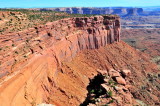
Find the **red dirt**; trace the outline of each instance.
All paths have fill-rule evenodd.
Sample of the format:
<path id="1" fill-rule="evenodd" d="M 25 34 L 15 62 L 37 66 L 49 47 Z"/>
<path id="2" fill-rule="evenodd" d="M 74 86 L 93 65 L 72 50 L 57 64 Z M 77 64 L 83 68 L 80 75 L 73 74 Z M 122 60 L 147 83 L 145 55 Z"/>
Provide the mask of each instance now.
<path id="1" fill-rule="evenodd" d="M 136 50 L 132 48 L 123 42 L 119 42 L 119 43 L 112 44 L 100 49 L 96 50 L 85 50 L 77 55 L 71 62 L 67 62 L 63 63 L 62 67 L 62 71 L 58 73 L 56 86 L 58 86 L 63 90 L 55 90 L 57 91 L 53 93 L 53 96 L 50 96 L 50 103 L 62 105 L 79 105 L 83 101 L 85 96 L 87 92 L 86 87 L 89 83 L 89 79 L 88 78 L 92 79 L 97 73 L 97 69 L 106 70 L 108 70 L 112 68 L 118 70 L 126 69 L 130 69 L 131 71 L 131 75 L 130 77 L 126 79 L 127 81 L 127 85 L 125 86 L 131 86 L 131 88 L 129 88 L 129 92 L 133 95 L 132 99 L 132 105 L 136 104 L 135 99 L 143 100 L 142 101 L 147 104 L 153 105 L 160 102 L 156 99 L 152 98 L 151 94 L 152 95 L 156 98 L 158 98 L 160 94 L 159 89 L 158 91 L 159 82 L 158 78 L 154 78 L 153 82 L 148 81 L 151 79 L 147 76 L 156 77 L 158 72 L 157 67 L 156 65 L 150 62 L 148 57 L 139 51 Z M 127 104 L 123 101 L 122 105 L 131 105 L 131 104 Z M 121 93 L 120 97 L 124 96 Z M 149 92 L 148 89 L 152 89 Z"/>

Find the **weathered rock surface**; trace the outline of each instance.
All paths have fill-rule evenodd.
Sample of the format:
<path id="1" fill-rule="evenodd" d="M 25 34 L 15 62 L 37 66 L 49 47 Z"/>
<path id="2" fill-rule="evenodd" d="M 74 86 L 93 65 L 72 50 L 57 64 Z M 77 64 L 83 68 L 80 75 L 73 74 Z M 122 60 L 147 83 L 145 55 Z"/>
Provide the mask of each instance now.
<path id="1" fill-rule="evenodd" d="M 120 22 L 119 17 L 115 16 L 94 16 L 96 17 L 73 18 L 64 19 L 46 24 L 46 25 L 28 29 L 22 32 L 7 34 L 9 35 L 0 35 L 0 45 L 1 49 L 0 54 L 0 63 L 1 61 L 0 70 L 0 75 L 1 79 L 0 86 L 0 100 L 1 106 L 16 106 L 31 105 L 35 105 L 41 103 L 45 103 L 53 90 L 56 96 L 56 90 L 61 91 L 59 95 L 64 95 L 69 92 L 74 95 L 76 94 L 80 97 L 77 97 L 78 101 L 74 103 L 74 105 L 79 103 L 81 98 L 83 97 L 82 94 L 77 94 L 78 92 L 72 92 L 73 88 L 68 91 L 65 91 L 58 86 L 60 86 L 63 88 L 61 85 L 57 86 L 56 83 L 60 81 L 58 77 L 57 73 L 62 72 L 63 74 L 62 66 L 61 62 L 70 61 L 76 54 L 82 50 L 89 49 L 97 49 L 103 46 L 105 46 L 120 40 Z M 66 103 L 67 101 L 62 105 L 71 104 L 74 101 L 70 101 L 71 103 Z M 72 94 L 69 96 L 64 98 L 73 98 Z M 55 102 L 55 105 L 62 104 L 59 100 L 59 104 Z"/>
<path id="2" fill-rule="evenodd" d="M 126 83 L 125 79 L 121 77 L 115 77 L 117 82 L 117 83 L 125 85 Z"/>
<path id="3" fill-rule="evenodd" d="M 113 69 L 110 69 L 109 72 L 110 77 L 120 77 L 121 76 L 119 72 Z"/>
<path id="4" fill-rule="evenodd" d="M 122 74 L 126 77 L 126 76 L 130 76 L 131 75 L 131 71 L 129 70 L 122 70 Z"/>
<path id="5" fill-rule="evenodd" d="M 97 17 L 73 18 L 65 19 L 50 23 L 49 23 L 44 26 L 35 27 L 25 31 L 17 33 L 13 33 L 8 35 L 1 35 L 0 38 L 0 49 L 1 47 L 0 55 L 1 53 L 0 60 L 1 64 L 0 67 L 1 73 L 0 75 L 1 77 L 6 74 L 14 68 L 14 66 L 18 61 L 26 59 L 26 57 L 32 56 L 32 54 L 41 53 L 42 53 L 43 50 L 46 54 L 46 51 L 51 52 L 55 55 L 59 62 L 60 61 L 70 59 L 75 56 L 78 52 L 84 49 L 94 49 L 98 48 L 102 46 L 105 46 L 114 42 L 118 42 L 120 38 L 120 24 L 119 17 L 113 16 L 95 16 Z"/>
<path id="6" fill-rule="evenodd" d="M 140 70 L 144 68 L 144 67 L 141 67 L 141 64 L 145 64 L 140 62 L 142 61 L 136 61 L 138 62 L 137 64 L 133 58 L 137 58 L 142 56 L 141 60 L 145 60 L 141 53 L 138 57 L 138 55 L 130 49 L 128 48 L 127 52 L 131 52 L 130 56 L 127 57 L 123 55 L 129 54 L 123 52 L 123 54 L 121 54 L 122 52 L 126 47 L 121 47 L 124 48 L 120 50 L 118 46 L 116 51 L 115 48 L 112 52 L 112 49 L 114 44 L 107 46 L 107 48 L 101 48 L 100 48 L 97 53 L 96 49 L 93 54 L 91 50 L 86 53 L 87 56 L 87 54 L 91 55 L 90 58 L 86 58 L 92 61 L 97 60 L 97 56 L 100 60 L 96 63 L 91 63 L 89 64 L 89 61 L 87 59 L 88 64 L 94 67 L 102 67 L 96 70 L 101 76 L 102 74 L 103 81 L 98 81 L 103 83 L 100 84 L 103 89 L 102 89 L 98 91 L 105 90 L 103 94 L 99 97 L 95 96 L 95 103 L 93 102 L 91 103 L 100 106 L 104 105 L 117 106 L 125 106 L 138 105 L 142 105 L 136 100 L 142 100 L 143 105 L 150 104 L 154 105 L 159 103 L 155 101 L 160 101 L 156 98 L 159 94 L 159 92 L 154 92 L 153 97 L 148 91 L 147 86 L 148 84 L 151 88 L 150 84 L 152 84 L 145 80 L 147 79 L 146 73 L 147 73 L 154 69 L 149 70 L 144 73 L 141 71 L 133 70 L 136 69 Z M 156 77 L 153 82 L 158 84 L 158 80 Z M 155 88 L 153 85 L 152 88 L 156 90 L 156 91 L 160 88 Z M 144 66 L 149 68 L 150 66 L 146 64 L 147 65 Z M 128 62 L 132 62 L 129 66 Z M 117 55 L 117 53 L 120 53 L 121 55 Z M 98 95 L 100 94 L 98 93 L 93 93 Z M 150 100 L 151 97 L 155 99 Z M 105 54 L 102 54 L 102 50 L 103 52 Z M 109 46 L 110 48 L 109 50 L 108 48 Z M 87 95 L 90 94 L 89 92 Z M 149 91 L 152 92 L 152 91 L 154 90 Z M 105 55 L 108 54 L 107 56 Z M 121 58 L 119 57 L 122 56 Z"/>
<path id="7" fill-rule="evenodd" d="M 0 90 L 0 106 L 22 106 L 26 105 L 29 106 L 43 103 L 56 105 L 57 106 L 76 106 L 84 101 L 88 93 L 86 89 L 89 83 L 89 79 L 91 79 L 98 74 L 97 69 L 103 70 L 103 74 L 109 75 L 109 70 L 114 69 L 121 74 L 121 69 L 128 69 L 132 72 L 130 77 L 125 77 L 126 83 L 128 83 L 124 86 L 122 85 L 117 87 L 122 88 L 123 96 L 119 91 L 116 95 L 116 101 L 110 105 L 116 106 L 117 102 L 122 106 L 127 104 L 134 105 L 134 100 L 135 98 L 145 102 L 147 104 L 154 105 L 159 103 L 156 98 L 160 94 L 158 90 L 159 82 L 158 78 L 154 77 L 150 73 L 158 73 L 158 71 L 155 64 L 151 63 L 146 55 L 132 48 L 123 42 L 119 40 L 119 32 L 120 28 L 119 21 L 119 17 L 111 16 L 96 16 L 98 17 L 82 18 L 73 18 L 56 21 L 43 26 L 36 27 L 22 32 L 0 36 L 0 45 L 2 48 L 0 52 L 0 61 L 2 62 L 0 66 L 1 73 Z M 150 98 L 150 94 L 155 95 L 154 99 Z M 103 103 L 107 103 L 113 99 L 108 99 Z M 87 19 L 87 23 L 82 21 Z M 114 86 L 112 82 L 112 91 Z"/>
<path id="8" fill-rule="evenodd" d="M 55 105 L 49 104 L 42 103 L 44 104 L 39 104 L 36 106 L 53 106 Z"/>

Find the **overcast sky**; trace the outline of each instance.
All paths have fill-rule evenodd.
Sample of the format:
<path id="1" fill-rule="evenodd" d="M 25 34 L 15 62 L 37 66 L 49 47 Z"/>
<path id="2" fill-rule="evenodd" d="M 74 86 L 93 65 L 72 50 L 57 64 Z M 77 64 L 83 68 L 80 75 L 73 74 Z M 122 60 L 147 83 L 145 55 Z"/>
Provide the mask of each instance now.
<path id="1" fill-rule="evenodd" d="M 24 8 L 41 7 L 102 7 L 119 6 L 130 6 L 134 7 L 143 6 L 160 6 L 160 0 L 0 0 L 0 8 L 11 7 L 19 7 Z"/>

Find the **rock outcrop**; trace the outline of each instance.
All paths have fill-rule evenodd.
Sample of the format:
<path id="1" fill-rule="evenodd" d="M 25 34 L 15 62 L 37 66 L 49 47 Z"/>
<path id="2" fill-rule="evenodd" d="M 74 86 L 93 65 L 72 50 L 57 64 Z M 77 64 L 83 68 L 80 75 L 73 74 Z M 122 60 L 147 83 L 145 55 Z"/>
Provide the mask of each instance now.
<path id="1" fill-rule="evenodd" d="M 120 21 L 118 16 L 96 16 L 94 17 L 70 18 L 48 23 L 48 24 L 29 29 L 22 32 L 7 34 L 9 35 L 0 35 L 0 63 L 1 61 L 0 70 L 0 75 L 1 79 L 0 86 L 0 100 L 1 106 L 21 106 L 25 104 L 30 104 L 34 105 L 38 103 L 43 103 L 48 100 L 49 95 L 54 88 L 58 89 L 64 93 L 64 91 L 57 87 L 56 83 L 57 75 L 58 71 L 64 72 L 61 68 L 61 62 L 70 61 L 76 54 L 82 50 L 89 49 L 97 49 L 104 46 L 111 44 L 115 42 L 119 42 L 120 38 Z"/>
<path id="2" fill-rule="evenodd" d="M 65 19 L 54 22 L 49 23 L 43 26 L 36 27 L 22 32 L 9 34 L 10 35 L 0 35 L 1 39 L 0 40 L 1 44 L 0 49 L 1 47 L 1 55 L 0 59 L 1 63 L 0 69 L 2 74 L 0 74 L 0 76 L 3 76 L 4 69 L 6 72 L 10 71 L 14 67 L 10 67 L 15 64 L 20 60 L 23 60 L 23 58 L 27 59 L 26 58 L 37 53 L 42 53 L 42 51 L 46 52 L 47 50 L 50 51 L 55 54 L 56 58 L 60 61 L 68 59 L 70 59 L 76 55 L 76 53 L 84 49 L 97 49 L 102 46 L 105 46 L 114 42 L 118 42 L 120 39 L 120 24 L 119 17 L 113 16 L 95 16 L 97 17 L 73 18 Z M 10 68 L 6 69 L 6 66 Z"/>
<path id="3" fill-rule="evenodd" d="M 120 106 L 125 105 L 125 106 L 127 105 L 136 104 L 136 102 L 133 97 L 131 93 L 129 91 L 126 85 L 126 81 L 118 70 L 113 69 L 109 69 L 109 71 L 105 70 L 96 70 L 99 72 L 99 76 L 101 76 L 104 81 L 101 85 L 102 89 L 108 93 L 105 93 L 98 98 L 94 98 L 96 99 L 96 105 L 104 105 L 104 103 L 106 104 L 115 106 L 120 105 Z M 116 72 L 118 75 L 113 76 Z M 116 101 L 117 103 L 117 104 L 113 102 Z M 98 99 L 100 100 L 98 101 L 97 101 Z M 106 74 L 103 73 L 105 72 Z M 127 85 L 130 86 L 132 85 Z M 130 71 L 129 69 L 128 71 Z M 107 73 L 108 72 L 110 73 Z"/>
<path id="4" fill-rule="evenodd" d="M 119 42 L 120 36 L 120 26 L 119 17 L 115 16 L 97 16 L 93 17 L 73 18 L 64 19 L 57 21 L 16 33 L 11 33 L 7 35 L 0 35 L 0 78 L 1 76 L 0 85 L 0 106 L 31 106 L 52 104 L 58 106 L 77 106 L 84 102 L 88 92 L 93 92 L 92 97 L 96 96 L 95 92 L 88 89 L 88 87 L 97 84 L 91 81 L 98 75 L 99 71 L 106 70 L 100 73 L 104 76 L 104 81 L 97 81 L 99 86 L 102 82 L 102 87 L 108 91 L 104 95 L 100 95 L 94 103 L 105 105 L 112 105 L 114 106 L 119 105 L 126 106 L 143 104 L 142 105 L 150 104 L 148 105 L 159 105 L 159 101 L 158 96 L 160 95 L 159 88 L 159 72 L 157 69 L 156 65 L 149 61 L 149 57 L 141 52 L 131 47 L 122 41 Z M 102 94 L 101 90 L 95 90 L 97 92 Z M 102 78 L 101 75 L 98 80 Z M 109 98 L 104 98 L 106 96 Z"/>

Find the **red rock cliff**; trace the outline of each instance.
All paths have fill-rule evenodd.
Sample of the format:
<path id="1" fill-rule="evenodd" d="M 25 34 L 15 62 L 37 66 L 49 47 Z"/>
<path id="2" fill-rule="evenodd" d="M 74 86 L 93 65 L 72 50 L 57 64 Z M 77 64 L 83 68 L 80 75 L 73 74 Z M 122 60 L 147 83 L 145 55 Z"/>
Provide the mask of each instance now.
<path id="1" fill-rule="evenodd" d="M 0 68 L 1 72 L 8 71 L 9 71 L 14 67 L 10 67 L 13 65 L 24 58 L 25 57 L 31 56 L 36 53 L 41 53 L 42 51 L 46 52 L 45 49 L 51 48 L 55 53 L 58 59 L 63 60 L 73 57 L 75 54 L 81 50 L 86 49 L 93 49 L 101 47 L 99 46 L 104 46 L 111 43 L 119 41 L 120 37 L 120 22 L 119 17 L 113 16 L 94 16 L 96 17 L 82 18 L 73 18 L 65 19 L 54 22 L 49 23 L 43 26 L 36 27 L 22 32 L 9 34 L 10 35 L 1 35 L 0 38 L 0 47 L 1 49 L 0 54 L 1 54 L 0 58 L 1 64 Z M 1 76 L 3 76 L 4 72 Z"/>
<path id="2" fill-rule="evenodd" d="M 0 54 L 0 63 L 1 61 L 0 70 L 0 76 L 2 80 L 0 84 L 0 102 L 2 106 L 11 106 L 9 105 L 17 106 L 21 106 L 25 104 L 41 103 L 47 100 L 50 93 L 50 89 L 56 87 L 56 79 L 57 71 L 61 70 L 61 61 L 67 61 L 71 59 L 79 52 L 84 49 L 97 49 L 103 46 L 116 42 L 120 41 L 120 22 L 119 17 L 115 16 L 96 16 L 94 17 L 76 18 L 72 18 L 64 19 L 46 24 L 46 25 L 33 28 L 27 30 L 22 32 L 5 35 L 0 35 L 0 45 L 1 49 Z M 5 76 L 8 75 L 8 77 Z"/>

